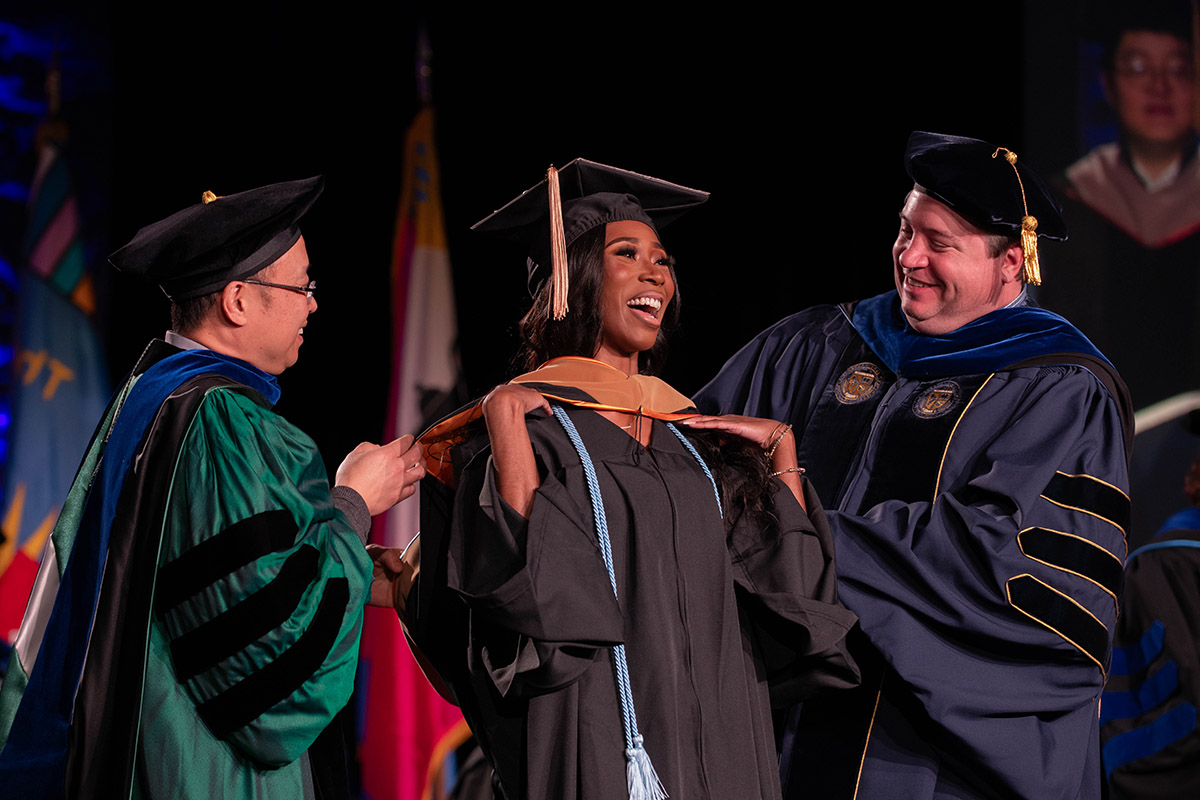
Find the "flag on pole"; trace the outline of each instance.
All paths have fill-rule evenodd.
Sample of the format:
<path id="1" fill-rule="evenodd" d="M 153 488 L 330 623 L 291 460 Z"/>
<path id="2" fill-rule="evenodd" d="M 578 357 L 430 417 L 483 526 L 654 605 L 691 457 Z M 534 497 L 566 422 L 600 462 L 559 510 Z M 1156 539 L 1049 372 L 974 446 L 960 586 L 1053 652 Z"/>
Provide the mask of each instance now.
<path id="1" fill-rule="evenodd" d="M 428 105 L 417 114 L 406 136 L 404 181 L 395 231 L 392 271 L 393 301 L 393 362 L 387 440 L 406 433 L 418 433 L 441 412 L 452 410 L 461 388 L 456 348 L 457 324 L 448 252 L 445 239 L 434 138 L 433 110 Z M 362 789 L 365 800 L 436 800 L 441 797 L 447 758 L 471 735 L 457 708 L 443 700 L 429 685 L 409 650 L 394 612 L 368 608 L 361 647 L 358 690 Z M 418 501 L 414 497 L 376 519 L 371 538 L 374 542 L 393 547 L 405 547 L 419 531 Z"/>
<path id="2" fill-rule="evenodd" d="M 13 365 L 15 371 L 8 452 L 9 462 L 0 527 L 0 640 L 12 646 L 50 533 L 97 421 L 103 414 L 110 390 L 104 358 L 90 317 L 95 308 L 92 276 L 86 265 L 76 203 L 66 163 L 56 143 L 44 142 L 29 198 L 29 217 L 19 289 Z"/>

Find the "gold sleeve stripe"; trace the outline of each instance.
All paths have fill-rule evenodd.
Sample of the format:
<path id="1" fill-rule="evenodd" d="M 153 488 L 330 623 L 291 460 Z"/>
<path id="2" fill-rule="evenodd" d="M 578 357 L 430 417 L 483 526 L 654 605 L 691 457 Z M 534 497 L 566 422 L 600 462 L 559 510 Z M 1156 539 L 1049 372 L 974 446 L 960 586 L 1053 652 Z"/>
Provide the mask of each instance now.
<path id="1" fill-rule="evenodd" d="M 1106 671 L 1104 663 L 1108 653 L 1109 635 L 1107 627 L 1089 611 L 1072 599 L 1029 574 L 1022 574 L 1009 579 L 1006 584 L 1008 602 L 1013 608 L 1059 636 L 1094 662 L 1103 675 Z"/>
<path id="2" fill-rule="evenodd" d="M 1124 535 L 1128 527 L 1130 514 L 1130 502 L 1126 493 L 1106 482 L 1087 475 L 1073 475 L 1057 471 L 1040 494 L 1050 502 L 1061 507 L 1091 515 L 1117 527 Z"/>
<path id="3" fill-rule="evenodd" d="M 863 751 L 855 781 L 855 786 L 852 800 L 857 800 L 863 769 L 873 727 L 882 693 L 882 689 L 883 677 L 880 678 L 880 685 L 872 711 L 870 722 L 868 726 L 867 735 L 863 745 Z"/>
<path id="4" fill-rule="evenodd" d="M 1123 582 L 1123 565 L 1121 559 L 1102 547 L 1078 535 L 1039 527 L 1022 530 L 1017 537 L 1019 547 L 1022 553 L 1030 559 L 1089 581 L 1105 591 L 1112 599 L 1116 609 Z"/>
<path id="5" fill-rule="evenodd" d="M 1085 478 L 1095 482 L 1111 489 L 1122 496 L 1127 500 L 1130 499 L 1128 494 L 1115 485 L 1102 479 L 1082 473 L 1078 474 L 1065 473 L 1060 470 L 1055 473 L 1068 478 Z"/>
<path id="6" fill-rule="evenodd" d="M 935 483 L 935 488 L 931 502 L 936 503 L 938 497 L 940 492 L 940 482 L 946 456 L 949 450 L 955 434 L 959 425 L 976 399 L 994 376 L 996 373 L 991 373 L 984 381 L 972 396 L 964 408 L 953 428 L 947 440 L 938 469 L 937 479 Z"/>

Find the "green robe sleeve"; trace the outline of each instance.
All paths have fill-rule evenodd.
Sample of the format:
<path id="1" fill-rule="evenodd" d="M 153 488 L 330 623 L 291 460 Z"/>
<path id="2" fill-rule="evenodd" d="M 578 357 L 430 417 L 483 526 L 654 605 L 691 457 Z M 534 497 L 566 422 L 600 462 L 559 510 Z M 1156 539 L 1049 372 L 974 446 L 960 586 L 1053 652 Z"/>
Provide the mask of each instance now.
<path id="1" fill-rule="evenodd" d="M 372 566 L 355 523 L 344 501 L 335 503 L 321 457 L 311 439 L 248 395 L 236 390 L 210 390 L 184 441 L 172 483 L 155 591 L 155 617 L 168 642 L 173 675 L 194 704 L 195 713 L 213 735 L 256 763 L 277 767 L 297 760 L 348 701 L 353 687 L 364 602 L 368 597 Z"/>

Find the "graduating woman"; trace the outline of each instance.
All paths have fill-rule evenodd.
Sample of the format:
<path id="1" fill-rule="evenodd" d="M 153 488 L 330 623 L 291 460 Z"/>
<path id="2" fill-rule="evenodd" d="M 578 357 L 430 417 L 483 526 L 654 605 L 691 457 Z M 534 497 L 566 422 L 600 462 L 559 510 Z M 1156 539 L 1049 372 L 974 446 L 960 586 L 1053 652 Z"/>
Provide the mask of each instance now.
<path id="1" fill-rule="evenodd" d="M 800 476 L 791 430 L 769 419 L 698 416 L 689 399 L 652 375 L 679 312 L 674 266 L 656 230 L 708 197 L 704 193 L 579 158 L 475 227 L 515 235 L 529 245 L 534 304 L 521 323 L 526 373 L 492 391 L 480 404 L 438 425 L 423 437 L 431 476 L 423 485 L 420 576 L 407 604 L 407 627 L 462 709 L 494 769 L 495 793 L 506 800 L 605 800 L 625 796 L 749 800 L 780 797 L 770 706 L 795 702 L 820 687 L 852 685 L 858 675 L 843 643 L 856 618 L 837 602 L 831 540 L 817 501 Z"/>

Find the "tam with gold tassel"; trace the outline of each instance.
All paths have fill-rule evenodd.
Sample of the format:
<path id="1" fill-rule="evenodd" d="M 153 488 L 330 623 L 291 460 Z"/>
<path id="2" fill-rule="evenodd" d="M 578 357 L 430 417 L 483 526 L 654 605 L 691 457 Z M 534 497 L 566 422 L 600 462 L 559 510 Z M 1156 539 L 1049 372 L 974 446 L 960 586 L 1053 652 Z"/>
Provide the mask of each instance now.
<path id="1" fill-rule="evenodd" d="M 1022 279 L 1027 285 L 1038 286 L 1042 282 L 1038 250 L 1039 236 L 1060 241 L 1068 238 L 1061 207 L 1044 181 L 1010 149 L 972 138 L 917 131 L 909 137 L 905 158 L 906 170 L 914 182 L 914 189 L 930 196 L 952 209 L 984 232 L 1019 238 L 1023 251 Z M 996 160 L 1002 152 L 1006 166 Z"/>

